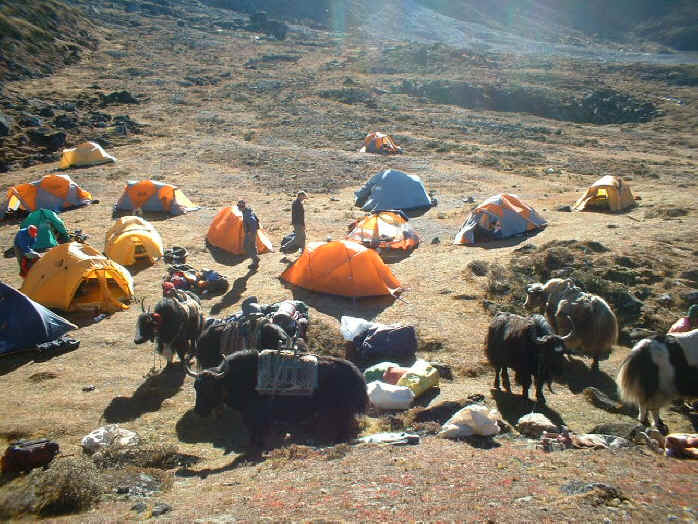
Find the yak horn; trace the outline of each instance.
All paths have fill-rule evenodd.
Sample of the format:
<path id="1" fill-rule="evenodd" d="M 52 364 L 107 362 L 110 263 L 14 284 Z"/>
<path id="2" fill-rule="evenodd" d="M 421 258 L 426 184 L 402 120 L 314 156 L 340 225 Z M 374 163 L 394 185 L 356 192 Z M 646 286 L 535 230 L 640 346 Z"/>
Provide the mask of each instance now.
<path id="1" fill-rule="evenodd" d="M 198 378 L 200 374 L 195 372 L 191 369 L 190 364 L 191 358 L 185 360 L 183 364 L 186 374 L 194 378 Z"/>
<path id="2" fill-rule="evenodd" d="M 565 342 L 571 339 L 574 335 L 576 330 L 575 327 L 574 323 L 572 319 L 569 315 L 565 315 L 570 323 L 571 324 L 571 328 L 568 334 L 563 337 L 559 337 L 561 341 Z"/>
<path id="3" fill-rule="evenodd" d="M 141 308 L 143 313 L 145 313 L 146 312 L 144 304 L 145 302 L 145 297 L 142 297 L 140 301 Z"/>

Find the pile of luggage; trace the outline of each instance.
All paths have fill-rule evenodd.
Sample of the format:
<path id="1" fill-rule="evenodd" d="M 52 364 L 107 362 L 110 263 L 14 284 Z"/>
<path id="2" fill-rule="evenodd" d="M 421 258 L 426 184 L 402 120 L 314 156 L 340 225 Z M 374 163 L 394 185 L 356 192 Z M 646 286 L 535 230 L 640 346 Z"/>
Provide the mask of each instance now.
<path id="1" fill-rule="evenodd" d="M 198 270 L 187 264 L 167 265 L 167 272 L 163 279 L 163 282 L 169 282 L 173 285 L 175 289 L 194 292 L 198 295 L 211 295 L 223 293 L 227 291 L 229 287 L 229 282 L 224 276 L 214 270 L 206 269 Z"/>

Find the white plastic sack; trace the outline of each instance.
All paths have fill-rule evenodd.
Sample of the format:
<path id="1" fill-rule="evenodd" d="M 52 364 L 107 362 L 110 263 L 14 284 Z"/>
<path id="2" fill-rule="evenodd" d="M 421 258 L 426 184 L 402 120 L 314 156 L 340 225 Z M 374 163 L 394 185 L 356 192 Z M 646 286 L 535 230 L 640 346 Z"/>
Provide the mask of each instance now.
<path id="1" fill-rule="evenodd" d="M 378 381 L 372 381 L 367 386 L 367 390 L 368 396 L 373 406 L 379 409 L 408 409 L 415 397 L 413 392 L 408 387 L 389 384 Z"/>
<path id="2" fill-rule="evenodd" d="M 347 341 L 353 341 L 355 337 L 356 337 L 365 331 L 378 325 L 374 323 L 360 318 L 346 316 L 342 316 L 340 322 L 340 331 L 343 337 Z"/>
<path id="3" fill-rule="evenodd" d="M 90 453 L 97 451 L 104 448 L 113 446 L 118 447 L 124 447 L 137 445 L 139 441 L 139 437 L 137 433 L 121 428 L 116 424 L 112 424 L 98 428 L 87 435 L 82 439 L 81 444 L 84 450 Z"/>
<path id="4" fill-rule="evenodd" d="M 496 409 L 489 409 L 485 406 L 480 404 L 475 404 L 464 407 L 453 415 L 443 426 L 438 436 L 445 438 L 457 438 L 475 435 L 484 436 L 490 436 L 498 434 L 500 430 L 497 420 L 501 417 Z"/>

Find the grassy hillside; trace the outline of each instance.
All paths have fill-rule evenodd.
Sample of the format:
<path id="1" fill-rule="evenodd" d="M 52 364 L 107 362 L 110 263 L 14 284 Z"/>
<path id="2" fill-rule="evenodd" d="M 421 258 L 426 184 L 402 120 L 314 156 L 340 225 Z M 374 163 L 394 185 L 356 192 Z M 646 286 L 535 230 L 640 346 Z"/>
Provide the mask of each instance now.
<path id="1" fill-rule="evenodd" d="M 95 48 L 96 42 L 91 33 L 94 22 L 89 22 L 80 11 L 56 0 L 11 1 L 0 0 L 0 80 L 14 80 L 27 77 L 39 76 L 52 73 L 56 68 L 76 62 L 84 50 Z"/>

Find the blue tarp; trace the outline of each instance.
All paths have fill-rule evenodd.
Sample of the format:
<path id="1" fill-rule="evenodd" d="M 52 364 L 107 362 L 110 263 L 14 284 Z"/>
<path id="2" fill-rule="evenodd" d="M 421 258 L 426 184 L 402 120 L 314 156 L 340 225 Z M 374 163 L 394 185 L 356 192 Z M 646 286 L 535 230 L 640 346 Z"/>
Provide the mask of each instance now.
<path id="1" fill-rule="evenodd" d="M 0 282 L 0 354 L 7 353 L 17 350 L 31 348 L 37 345 L 57 339 L 69 331 L 78 327 L 46 308 L 12 287 Z"/>
<path id="2" fill-rule="evenodd" d="M 407 210 L 432 206 L 433 204 L 420 178 L 394 169 L 389 169 L 375 175 L 361 188 L 355 192 L 355 205 L 360 207 L 365 211 L 371 211 L 392 209 L 397 210 Z"/>

